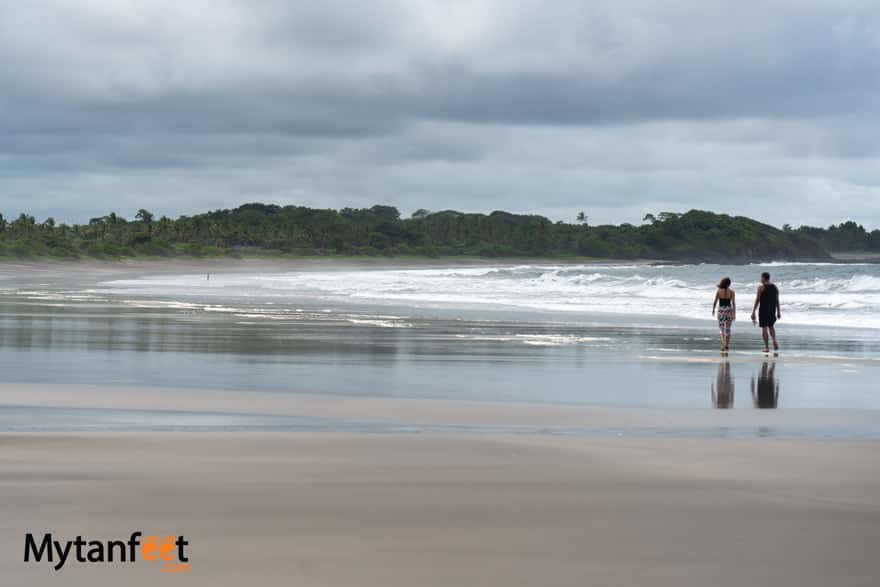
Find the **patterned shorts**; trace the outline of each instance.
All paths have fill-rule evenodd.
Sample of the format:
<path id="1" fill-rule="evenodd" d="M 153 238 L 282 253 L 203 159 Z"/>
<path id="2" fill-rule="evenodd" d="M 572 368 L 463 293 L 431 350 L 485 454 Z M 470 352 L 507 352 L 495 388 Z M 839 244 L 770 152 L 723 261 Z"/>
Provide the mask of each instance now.
<path id="1" fill-rule="evenodd" d="M 719 325 L 719 330 L 722 336 L 729 337 L 731 332 L 731 328 L 733 320 L 733 311 L 732 307 L 719 307 L 717 316 Z"/>

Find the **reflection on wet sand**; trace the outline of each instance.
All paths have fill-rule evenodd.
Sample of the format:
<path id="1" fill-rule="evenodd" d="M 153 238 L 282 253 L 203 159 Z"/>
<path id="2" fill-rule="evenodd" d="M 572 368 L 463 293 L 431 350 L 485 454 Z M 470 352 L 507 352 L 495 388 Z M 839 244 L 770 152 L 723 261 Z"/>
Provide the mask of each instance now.
<path id="1" fill-rule="evenodd" d="M 731 373 L 730 361 L 724 360 L 719 365 L 716 380 L 712 385 L 712 394 L 713 404 L 716 408 L 723 409 L 729 409 L 733 407 L 735 386 Z"/>
<path id="2" fill-rule="evenodd" d="M 779 393 L 779 385 L 775 378 L 775 371 L 776 365 L 775 361 L 764 361 L 757 379 L 753 376 L 751 383 L 751 391 L 754 407 L 761 409 L 777 409 Z"/>
<path id="3" fill-rule="evenodd" d="M 461 316 L 404 307 L 377 308 L 323 304 L 280 298 L 271 304 L 221 296 L 204 301 L 170 302 L 142 298 L 82 301 L 46 294 L 45 299 L 0 289 L 0 383 L 89 384 L 270 392 L 425 399 L 459 399 L 660 408 L 705 408 L 705 383 L 710 382 L 711 404 L 720 408 L 749 408 L 747 399 L 734 406 L 733 378 L 740 375 L 740 396 L 753 370 L 757 379 L 763 357 L 747 352 L 735 352 L 722 366 L 703 328 L 674 330 L 613 325 L 606 319 L 581 323 L 541 322 L 547 317 L 513 312 L 500 317 L 475 313 Z M 788 387 L 799 392 L 787 397 L 785 408 L 849 408 L 859 410 L 880 408 L 880 395 L 873 392 L 880 369 L 880 339 L 874 335 L 843 341 L 805 331 L 799 339 L 792 332 L 781 367 Z"/>

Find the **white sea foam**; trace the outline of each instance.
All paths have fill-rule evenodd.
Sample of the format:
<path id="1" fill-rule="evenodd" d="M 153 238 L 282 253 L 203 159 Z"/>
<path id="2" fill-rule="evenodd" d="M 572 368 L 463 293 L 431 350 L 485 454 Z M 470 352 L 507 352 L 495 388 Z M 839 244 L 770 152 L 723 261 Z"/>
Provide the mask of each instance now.
<path id="1" fill-rule="evenodd" d="M 237 317 L 246 318 L 256 318 L 268 320 L 290 320 L 294 318 L 288 315 L 283 315 L 263 313 L 237 313 L 233 314 Z"/>
<path id="2" fill-rule="evenodd" d="M 268 274 L 215 274 L 209 282 L 201 275 L 152 277 L 104 283 L 98 294 L 122 293 L 171 298 L 184 305 L 194 297 L 207 301 L 218 296 L 249 299 L 254 304 L 290 300 L 309 300 L 314 304 L 336 304 L 350 302 L 380 306 L 424 308 L 516 309 L 565 314 L 577 313 L 626 315 L 631 322 L 650 323 L 652 316 L 711 319 L 710 311 L 715 284 L 721 277 L 731 276 L 737 295 L 740 322 L 749 317 L 759 272 L 769 266 L 781 291 L 784 322 L 839 327 L 880 328 L 880 266 L 860 264 L 771 264 L 757 266 L 688 265 L 684 266 L 608 265 L 535 265 L 292 272 Z M 214 312 L 242 312 L 241 308 L 212 303 L 203 309 Z M 319 312 L 334 312 L 325 305 Z"/>
<path id="3" fill-rule="evenodd" d="M 384 328 L 410 328 L 414 325 L 410 323 L 399 321 L 377 319 L 357 318 L 347 318 L 347 321 L 353 324 L 379 327 Z"/>
<path id="4" fill-rule="evenodd" d="M 455 338 L 464 340 L 519 343 L 534 346 L 561 346 L 583 344 L 597 342 L 608 342 L 613 339 L 606 337 L 597 337 L 566 335 L 517 334 L 509 335 L 479 335 L 457 334 Z"/>

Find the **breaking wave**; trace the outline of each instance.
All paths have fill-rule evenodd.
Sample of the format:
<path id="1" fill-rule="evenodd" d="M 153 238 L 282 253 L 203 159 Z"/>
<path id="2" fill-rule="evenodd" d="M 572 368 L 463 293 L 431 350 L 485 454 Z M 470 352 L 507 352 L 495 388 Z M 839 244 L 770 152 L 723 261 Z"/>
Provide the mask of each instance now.
<path id="1" fill-rule="evenodd" d="M 724 275 L 732 277 L 742 320 L 749 315 L 759 272 L 769 267 L 782 294 L 784 321 L 791 323 L 841 327 L 880 328 L 880 265 L 775 263 L 759 266 L 684 265 L 680 266 L 618 265 L 540 265 L 453 267 L 423 269 L 337 270 L 258 274 L 216 274 L 207 282 L 202 275 L 170 276 L 108 282 L 102 288 L 90 293 L 160 296 L 184 307 L 194 298 L 213 299 L 244 298 L 265 303 L 303 300 L 318 303 L 349 303 L 420 308 L 443 308 L 522 309 L 554 313 L 600 313 L 647 317 L 654 316 L 711 319 L 710 309 L 715 285 Z M 204 310 L 218 312 L 231 311 L 218 304 Z M 373 323 L 378 327 L 407 327 L 397 323 Z"/>

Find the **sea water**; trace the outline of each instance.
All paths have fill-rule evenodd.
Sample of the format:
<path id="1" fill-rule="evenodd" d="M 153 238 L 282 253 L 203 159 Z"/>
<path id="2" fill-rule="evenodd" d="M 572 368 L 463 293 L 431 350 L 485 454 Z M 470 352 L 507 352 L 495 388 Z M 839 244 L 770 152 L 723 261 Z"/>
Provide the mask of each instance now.
<path id="1" fill-rule="evenodd" d="M 556 314 L 555 319 L 566 321 L 574 314 L 613 315 L 618 324 L 665 322 L 664 318 L 708 319 L 715 286 L 723 276 L 732 278 L 742 319 L 748 316 L 761 271 L 770 271 L 782 294 L 787 324 L 880 329 L 880 265 L 846 264 L 771 263 L 743 266 L 695 265 L 533 265 L 428 268 L 422 269 L 347 270 L 217 275 L 208 280 L 201 274 L 114 280 L 101 284 L 96 293 L 120 295 L 131 294 L 186 302 L 195 299 L 237 298 L 257 301 L 318 300 L 334 305 L 363 304 L 418 309 L 477 310 L 488 312 L 516 309 Z M 377 325 L 395 327 L 401 324 L 380 321 Z"/>
<path id="2" fill-rule="evenodd" d="M 771 407 L 790 409 L 878 410 L 880 403 L 875 384 L 880 373 L 880 266 L 864 264 L 766 264 L 744 266 L 609 264 L 434 265 L 425 267 L 326 265 L 291 271 L 250 270 L 246 264 L 206 273 L 157 267 L 137 270 L 6 272 L 0 282 L 0 369 L 6 383 L 78 383 L 119 386 L 247 390 L 334 395 L 525 402 L 670 409 L 707 409 L 718 405 L 713 389 L 726 361 L 737 393 L 724 407 L 743 409 L 767 407 L 749 392 L 771 372 L 779 392 Z M 748 319 L 759 276 L 768 269 L 781 292 L 783 317 L 778 326 L 783 349 L 778 357 L 763 355 L 759 331 Z M 724 276 L 731 277 L 739 305 L 730 356 L 721 358 L 711 307 L 715 284 Z"/>

